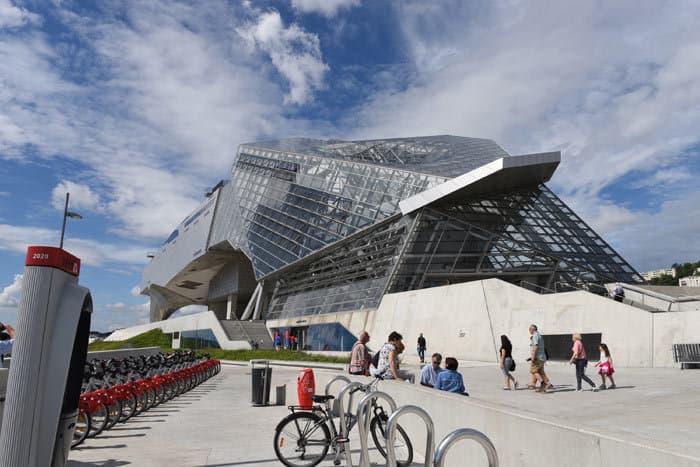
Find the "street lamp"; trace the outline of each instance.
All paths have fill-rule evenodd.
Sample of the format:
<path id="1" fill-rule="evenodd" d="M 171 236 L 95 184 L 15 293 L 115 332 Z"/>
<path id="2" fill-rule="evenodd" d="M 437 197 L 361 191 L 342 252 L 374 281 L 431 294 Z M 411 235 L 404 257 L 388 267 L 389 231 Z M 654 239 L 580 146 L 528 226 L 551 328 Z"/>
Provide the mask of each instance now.
<path id="1" fill-rule="evenodd" d="M 77 213 L 68 211 L 69 193 L 66 193 L 66 197 L 64 211 L 63 215 L 62 228 L 61 233 L 60 248 L 63 248 L 64 236 L 65 232 L 66 220 L 69 217 L 75 219 L 82 219 L 81 215 Z"/>

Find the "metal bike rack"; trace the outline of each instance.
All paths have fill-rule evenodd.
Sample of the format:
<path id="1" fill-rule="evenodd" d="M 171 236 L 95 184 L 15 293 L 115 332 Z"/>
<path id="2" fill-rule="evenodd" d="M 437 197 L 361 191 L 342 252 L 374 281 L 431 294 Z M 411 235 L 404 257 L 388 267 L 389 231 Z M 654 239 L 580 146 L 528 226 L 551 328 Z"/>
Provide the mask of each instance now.
<path id="1" fill-rule="evenodd" d="M 346 384 L 351 382 L 351 380 L 347 377 L 343 375 L 338 375 L 333 378 L 326 384 L 324 392 L 325 395 L 330 395 L 329 390 L 330 392 L 330 388 L 334 382 L 339 381 L 344 381 Z"/>
<path id="2" fill-rule="evenodd" d="M 347 440 L 349 436 L 349 430 L 347 429 L 344 405 L 343 404 L 343 400 L 346 394 L 353 389 L 359 387 L 363 387 L 362 383 L 356 382 L 350 382 L 342 388 L 337 398 L 339 411 L 339 431 L 341 436 Z M 350 443 L 346 441 L 344 444 L 344 448 L 346 456 L 346 466 L 351 467 L 352 465 L 351 452 Z M 348 405 L 348 410 L 350 410 L 353 396 L 351 393 Z"/>
<path id="3" fill-rule="evenodd" d="M 499 463 L 497 453 L 493 444 L 487 436 L 477 430 L 464 428 L 453 431 L 444 438 L 439 445 L 435 453 L 434 462 L 434 467 L 444 467 L 445 459 L 447 451 L 456 443 L 461 440 L 474 440 L 482 446 L 486 452 L 489 467 L 498 467 Z"/>
<path id="4" fill-rule="evenodd" d="M 358 404 L 357 413 L 357 420 L 361 446 L 361 451 L 359 467 L 370 467 L 368 440 L 367 441 L 371 422 L 371 417 L 369 411 L 370 406 L 376 399 L 384 399 L 390 406 L 390 414 L 396 410 L 396 404 L 393 398 L 385 392 L 377 391 L 373 391 L 363 397 Z M 347 458 L 347 467 L 353 467 L 351 458 Z"/>
<path id="5" fill-rule="evenodd" d="M 398 424 L 397 420 L 404 414 L 412 414 L 419 415 L 423 420 L 426 426 L 427 432 L 424 467 L 431 467 L 435 449 L 434 436 L 434 424 L 429 414 L 421 408 L 413 405 L 407 405 L 399 408 L 392 413 L 387 422 L 385 437 L 386 437 L 386 451 L 387 455 L 386 460 L 387 467 L 396 467 L 396 455 L 394 449 L 394 443 Z"/>

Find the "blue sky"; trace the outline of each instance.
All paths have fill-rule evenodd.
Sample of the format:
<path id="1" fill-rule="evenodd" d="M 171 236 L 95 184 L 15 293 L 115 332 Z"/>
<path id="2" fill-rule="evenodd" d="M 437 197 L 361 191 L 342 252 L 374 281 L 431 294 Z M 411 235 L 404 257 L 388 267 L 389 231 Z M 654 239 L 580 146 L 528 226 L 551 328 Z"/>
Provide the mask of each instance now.
<path id="1" fill-rule="evenodd" d="M 148 298 L 134 295 L 147 257 L 219 179 L 227 179 L 238 143 L 291 136 L 358 138 L 445 134 L 493 138 L 512 154 L 561 149 L 562 163 L 550 186 L 640 271 L 668 266 L 674 262 L 700 260 L 700 188 L 700 32 L 696 24 L 700 9 L 698 2 L 598 2 L 448 1 L 312 0 L 175 2 L 171 1 L 105 1 L 97 2 L 0 0 L 0 320 L 14 323 L 27 244 L 58 244 L 64 193 L 71 192 L 71 208 L 85 218 L 68 222 L 66 248 L 83 258 L 81 283 L 91 288 L 95 302 L 94 329 L 105 330 L 147 321 Z"/>

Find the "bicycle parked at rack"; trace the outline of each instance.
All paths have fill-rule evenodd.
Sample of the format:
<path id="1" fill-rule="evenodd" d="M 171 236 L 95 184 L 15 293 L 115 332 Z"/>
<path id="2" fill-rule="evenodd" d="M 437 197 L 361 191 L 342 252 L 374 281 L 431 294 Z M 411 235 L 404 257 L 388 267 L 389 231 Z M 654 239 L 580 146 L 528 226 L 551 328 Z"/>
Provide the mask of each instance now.
<path id="1" fill-rule="evenodd" d="M 95 436 L 119 422 L 125 422 L 131 417 L 171 399 L 191 389 L 219 372 L 221 363 L 217 360 L 211 360 L 208 354 L 198 356 L 192 351 L 177 351 L 172 354 L 159 354 L 148 357 L 140 356 L 122 359 L 96 360 L 86 363 L 83 378 L 83 387 L 79 402 L 79 411 L 71 444 L 71 449 L 83 442 L 86 438 Z"/>
<path id="2" fill-rule="evenodd" d="M 334 465 L 340 465 L 343 445 L 350 440 L 342 434 L 349 433 L 357 422 L 357 417 L 349 413 L 345 414 L 347 428 L 341 431 L 334 421 L 334 413 L 331 402 L 335 397 L 331 395 L 313 395 L 312 400 L 318 404 L 309 409 L 304 409 L 299 406 L 288 406 L 292 413 L 280 421 L 275 430 L 274 441 L 274 449 L 279 460 L 288 467 L 312 467 L 320 463 L 332 447 L 334 454 Z M 369 409 L 371 417 L 370 428 L 374 444 L 382 456 L 386 459 L 385 438 L 385 431 L 388 415 L 380 404 L 374 399 Z M 404 467 L 410 465 L 413 459 L 413 447 L 407 434 L 401 426 L 397 426 L 397 435 L 394 443 L 398 467 Z M 359 392 L 368 393 L 374 391 L 381 378 L 376 378 L 371 382 L 348 391 L 351 395 L 347 410 L 352 406 L 352 393 Z"/>

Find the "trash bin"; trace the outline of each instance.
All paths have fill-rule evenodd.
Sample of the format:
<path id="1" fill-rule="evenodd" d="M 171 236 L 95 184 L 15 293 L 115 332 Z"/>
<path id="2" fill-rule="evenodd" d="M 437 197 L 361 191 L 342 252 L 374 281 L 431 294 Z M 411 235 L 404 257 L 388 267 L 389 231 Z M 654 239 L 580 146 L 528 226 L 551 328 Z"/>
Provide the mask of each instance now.
<path id="1" fill-rule="evenodd" d="M 286 385 L 282 385 L 280 386 L 276 386 L 276 398 L 275 402 L 277 406 L 282 406 L 286 404 Z"/>
<path id="2" fill-rule="evenodd" d="M 272 370 L 272 369 L 269 365 L 269 361 L 265 360 L 251 360 L 250 362 L 252 367 L 251 376 L 251 386 L 252 394 L 251 399 L 253 406 L 264 406 L 269 404 Z"/>

